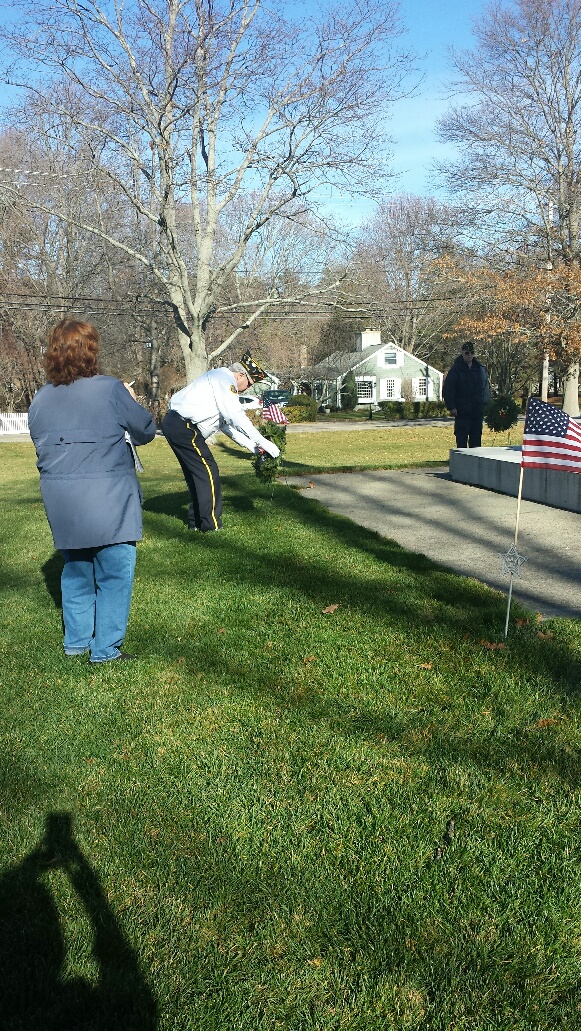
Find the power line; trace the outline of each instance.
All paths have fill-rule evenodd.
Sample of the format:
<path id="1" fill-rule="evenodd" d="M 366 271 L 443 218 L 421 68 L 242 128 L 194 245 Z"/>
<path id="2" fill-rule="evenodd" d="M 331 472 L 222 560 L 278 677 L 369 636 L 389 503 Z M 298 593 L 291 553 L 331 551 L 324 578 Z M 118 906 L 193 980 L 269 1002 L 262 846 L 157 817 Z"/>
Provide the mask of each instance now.
<path id="1" fill-rule="evenodd" d="M 49 295 L 45 298 L 39 298 L 29 294 L 13 293 L 0 294 L 0 306 L 4 308 L 12 308 L 22 310 L 34 310 L 49 311 L 55 309 L 69 309 L 73 307 L 81 307 L 85 310 L 90 307 L 99 312 L 106 308 L 111 313 L 117 313 L 121 314 L 138 310 L 149 313 L 169 314 L 170 302 L 156 299 L 147 299 L 139 295 L 126 300 L 107 298 L 61 295 Z"/>
<path id="2" fill-rule="evenodd" d="M 252 317 L 252 321 L 301 321 L 307 318 L 327 319 L 336 314 L 346 321 L 369 318 L 384 319 L 405 316 L 420 309 L 428 310 L 433 306 L 459 300 L 453 297 L 441 297 L 415 300 L 395 299 L 387 305 L 381 306 L 370 303 L 359 308 L 344 309 L 330 302 L 322 307 L 307 307 L 304 301 L 298 301 L 291 306 L 279 307 L 275 303 L 267 310 L 256 316 L 245 306 L 234 306 L 226 310 L 217 309 L 212 316 L 213 321 L 244 320 Z M 6 310 L 34 311 L 48 313 L 55 310 L 61 311 L 81 308 L 87 314 L 98 315 L 157 314 L 167 318 L 171 317 L 172 302 L 161 299 L 150 299 L 138 294 L 125 300 L 119 299 L 63 295 L 49 295 L 42 299 L 29 294 L 7 293 L 0 295 L 0 307 Z"/>

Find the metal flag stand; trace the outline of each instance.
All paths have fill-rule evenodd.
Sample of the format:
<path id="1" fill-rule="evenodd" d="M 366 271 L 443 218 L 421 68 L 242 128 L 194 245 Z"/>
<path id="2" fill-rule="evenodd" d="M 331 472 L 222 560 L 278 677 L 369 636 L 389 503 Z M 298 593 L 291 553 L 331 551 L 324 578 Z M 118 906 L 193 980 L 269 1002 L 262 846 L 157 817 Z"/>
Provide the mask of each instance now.
<path id="1" fill-rule="evenodd" d="M 505 640 L 508 633 L 509 620 L 514 576 L 520 576 L 521 566 L 528 560 L 517 552 L 517 548 L 523 480 L 524 469 L 521 463 L 520 471 L 514 543 L 510 547 L 508 552 L 499 556 L 502 560 L 502 575 L 510 575 L 510 581 L 504 634 Z"/>

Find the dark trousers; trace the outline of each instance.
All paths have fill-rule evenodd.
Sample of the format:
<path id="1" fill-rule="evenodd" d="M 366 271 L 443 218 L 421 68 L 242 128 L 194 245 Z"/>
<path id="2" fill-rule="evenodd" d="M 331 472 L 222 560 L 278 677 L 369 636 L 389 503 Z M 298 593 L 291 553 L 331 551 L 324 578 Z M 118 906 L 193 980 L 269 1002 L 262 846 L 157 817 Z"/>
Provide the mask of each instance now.
<path id="1" fill-rule="evenodd" d="M 213 531 L 221 528 L 222 502 L 221 487 L 218 467 L 206 442 L 195 423 L 186 420 L 170 409 L 162 421 L 162 430 L 181 467 L 191 498 L 188 514 L 189 528 L 204 531 Z"/>
<path id="2" fill-rule="evenodd" d="M 483 419 L 481 415 L 475 417 L 465 416 L 456 416 L 455 420 L 454 429 L 457 447 L 462 448 L 468 447 L 473 448 L 481 446 Z"/>

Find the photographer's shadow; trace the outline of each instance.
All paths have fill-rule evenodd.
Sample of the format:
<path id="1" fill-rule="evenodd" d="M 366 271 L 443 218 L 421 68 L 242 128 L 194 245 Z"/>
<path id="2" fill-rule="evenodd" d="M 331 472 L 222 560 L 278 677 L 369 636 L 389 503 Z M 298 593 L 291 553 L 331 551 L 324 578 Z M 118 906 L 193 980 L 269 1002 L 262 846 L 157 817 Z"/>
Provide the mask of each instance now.
<path id="1" fill-rule="evenodd" d="M 46 817 L 45 836 L 36 848 L 20 863 L 0 877 L 0 1010 L 2 1031 L 153 1031 L 157 1026 L 157 1007 L 150 989 L 140 971 L 136 954 L 125 940 L 95 873 L 73 838 L 70 814 L 53 812 Z M 65 977 L 67 952 L 60 915 L 51 890 L 51 877 L 66 877 L 81 903 L 91 925 L 93 958 L 98 976 L 91 981 L 78 977 Z"/>

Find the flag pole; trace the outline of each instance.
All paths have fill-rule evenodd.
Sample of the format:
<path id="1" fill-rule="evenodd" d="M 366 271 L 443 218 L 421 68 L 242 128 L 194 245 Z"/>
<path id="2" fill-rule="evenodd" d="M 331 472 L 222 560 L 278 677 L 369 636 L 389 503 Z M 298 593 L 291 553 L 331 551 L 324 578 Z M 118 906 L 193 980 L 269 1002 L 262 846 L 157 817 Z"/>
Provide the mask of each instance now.
<path id="1" fill-rule="evenodd" d="M 524 468 L 521 463 L 517 501 L 517 508 L 514 541 L 514 550 L 516 553 L 519 527 L 522 493 L 523 479 Z M 510 570 L 510 582 L 508 596 L 504 635 L 505 639 L 507 638 L 510 613 L 514 575 L 514 569 Z"/>
<path id="2" fill-rule="evenodd" d="M 510 582 L 508 596 L 506 617 L 504 633 L 504 638 L 507 639 L 510 611 L 511 601 L 513 585 L 514 574 L 512 572 L 510 575 Z"/>
<path id="3" fill-rule="evenodd" d="M 517 546 L 518 537 L 520 514 L 522 493 L 523 479 L 524 468 L 521 462 L 517 504 L 517 508 L 514 543 L 515 549 Z"/>

